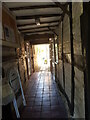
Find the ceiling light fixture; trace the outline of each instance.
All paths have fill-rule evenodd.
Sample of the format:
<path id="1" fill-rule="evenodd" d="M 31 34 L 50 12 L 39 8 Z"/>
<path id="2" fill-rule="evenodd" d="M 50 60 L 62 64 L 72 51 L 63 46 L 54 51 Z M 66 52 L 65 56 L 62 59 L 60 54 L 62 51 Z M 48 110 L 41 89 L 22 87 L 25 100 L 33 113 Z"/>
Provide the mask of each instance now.
<path id="1" fill-rule="evenodd" d="M 50 42 L 52 39 L 53 38 L 49 38 Z"/>
<path id="2" fill-rule="evenodd" d="M 40 19 L 38 18 L 35 19 L 36 25 L 38 25 L 39 27 L 40 23 Z"/>

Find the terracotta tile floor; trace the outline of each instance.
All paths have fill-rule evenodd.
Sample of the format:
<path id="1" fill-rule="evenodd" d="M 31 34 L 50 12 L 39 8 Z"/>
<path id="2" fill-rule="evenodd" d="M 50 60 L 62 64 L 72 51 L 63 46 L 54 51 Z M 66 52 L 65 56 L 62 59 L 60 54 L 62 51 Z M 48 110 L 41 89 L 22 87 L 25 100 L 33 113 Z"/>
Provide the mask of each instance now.
<path id="1" fill-rule="evenodd" d="M 25 93 L 26 103 L 27 101 L 27 106 L 22 109 L 21 114 L 21 118 L 26 118 L 24 119 L 29 118 L 67 118 L 67 113 L 65 107 L 61 98 L 58 92 L 58 91 L 55 81 L 51 79 L 51 73 L 49 72 L 37 72 L 33 74 L 28 82 L 28 85 Z"/>

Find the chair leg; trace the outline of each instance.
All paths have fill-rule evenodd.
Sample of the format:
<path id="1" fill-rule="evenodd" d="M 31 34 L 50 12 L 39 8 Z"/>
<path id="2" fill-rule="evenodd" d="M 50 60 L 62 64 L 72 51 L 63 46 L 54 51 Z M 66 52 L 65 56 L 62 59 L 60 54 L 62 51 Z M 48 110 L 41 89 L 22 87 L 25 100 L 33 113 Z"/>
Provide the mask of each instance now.
<path id="1" fill-rule="evenodd" d="M 19 74 L 18 73 L 19 80 L 21 91 L 22 96 L 23 100 L 23 105 L 26 106 L 26 101 L 24 95 L 22 86 Z"/>
<path id="2" fill-rule="evenodd" d="M 14 98 L 13 103 L 15 110 L 17 118 L 20 118 L 20 116 L 17 104 L 16 98 Z"/>

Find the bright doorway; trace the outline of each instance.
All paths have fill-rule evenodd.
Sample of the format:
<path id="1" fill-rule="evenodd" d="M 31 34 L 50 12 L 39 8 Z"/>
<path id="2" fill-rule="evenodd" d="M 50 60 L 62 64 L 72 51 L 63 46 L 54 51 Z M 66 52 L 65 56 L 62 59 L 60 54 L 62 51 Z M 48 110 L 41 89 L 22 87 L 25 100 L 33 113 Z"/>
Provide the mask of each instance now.
<path id="1" fill-rule="evenodd" d="M 34 45 L 34 65 L 35 71 L 42 71 L 46 70 L 49 71 L 50 69 L 50 59 L 49 48 L 49 44 L 44 44 L 42 45 Z"/>

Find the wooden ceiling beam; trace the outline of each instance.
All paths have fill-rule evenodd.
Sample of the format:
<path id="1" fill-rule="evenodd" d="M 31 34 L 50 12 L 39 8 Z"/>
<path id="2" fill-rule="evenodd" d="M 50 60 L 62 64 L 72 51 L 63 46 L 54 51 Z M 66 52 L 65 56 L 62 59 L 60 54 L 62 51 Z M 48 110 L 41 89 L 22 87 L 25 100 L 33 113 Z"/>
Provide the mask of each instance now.
<path id="1" fill-rule="evenodd" d="M 59 22 L 59 20 L 55 20 L 57 21 L 50 21 L 44 22 L 40 22 L 41 26 L 43 24 L 49 24 L 50 23 L 51 24 Z M 32 25 L 36 25 L 36 23 L 29 23 L 27 24 L 21 24 L 19 25 L 18 23 L 17 27 L 22 27 Z"/>
<path id="2" fill-rule="evenodd" d="M 58 36 L 56 32 L 52 29 L 49 27 L 48 28 L 49 30 L 53 32 L 56 36 Z"/>
<path id="3" fill-rule="evenodd" d="M 31 15 L 25 16 L 16 16 L 16 19 L 19 20 L 32 19 L 40 18 L 53 17 L 59 17 L 63 15 L 61 14 L 44 14 L 40 15 L 33 15 L 29 16 Z"/>
<path id="4" fill-rule="evenodd" d="M 32 42 L 39 41 L 46 41 L 47 40 L 48 42 L 49 38 L 42 38 L 44 39 L 40 38 L 38 39 L 28 39 Z"/>
<path id="5" fill-rule="evenodd" d="M 60 10 L 61 8 L 64 14 L 65 13 L 70 16 L 70 12 L 67 10 L 68 2 L 64 5 L 63 5 L 59 2 L 56 0 L 58 2 L 54 2 L 59 8 L 60 6 Z M 54 1 L 55 0 L 53 0 L 53 1 Z"/>
<path id="6" fill-rule="evenodd" d="M 42 39 L 40 40 L 30 41 L 31 46 L 32 45 L 43 44 L 49 44 L 49 40 L 48 39 L 44 40 Z"/>
<path id="7" fill-rule="evenodd" d="M 33 30 L 41 28 L 45 28 L 52 27 L 57 27 L 59 25 L 57 24 L 58 25 L 54 25 L 42 26 L 38 27 L 30 28 L 19 29 L 20 32 L 21 30 L 21 32 L 25 30 L 27 31 L 28 30 Z"/>
<path id="8" fill-rule="evenodd" d="M 31 33 L 35 33 L 44 32 L 51 32 L 52 34 L 52 31 L 48 30 L 39 30 L 39 31 L 27 32 L 21 32 L 25 34 Z"/>
<path id="9" fill-rule="evenodd" d="M 64 15 L 65 17 L 65 12 L 63 12 L 63 14 L 60 18 L 59 23 L 60 24 L 62 20 L 63 22 Z M 68 2 L 64 4 L 65 9 L 66 11 L 69 3 Z M 69 13 L 69 15 L 70 15 L 70 14 Z"/>
<path id="10" fill-rule="evenodd" d="M 54 5 L 44 5 L 32 6 L 28 6 L 18 7 L 8 8 L 12 11 L 25 10 L 38 9 L 51 8 L 58 8 L 59 6 L 52 4 Z"/>
<path id="11" fill-rule="evenodd" d="M 54 34 L 48 34 L 50 33 L 46 34 L 37 34 L 31 35 L 27 35 L 23 38 L 26 40 L 35 39 L 33 40 L 37 39 L 41 39 L 50 38 L 54 38 Z"/>
<path id="12" fill-rule="evenodd" d="M 36 40 L 32 39 L 33 40 L 29 39 L 30 44 L 44 44 L 49 43 L 49 38 L 42 38 L 44 39 L 40 38 L 42 39 L 34 39 Z M 27 41 L 27 40 L 26 39 L 26 41 Z"/>

